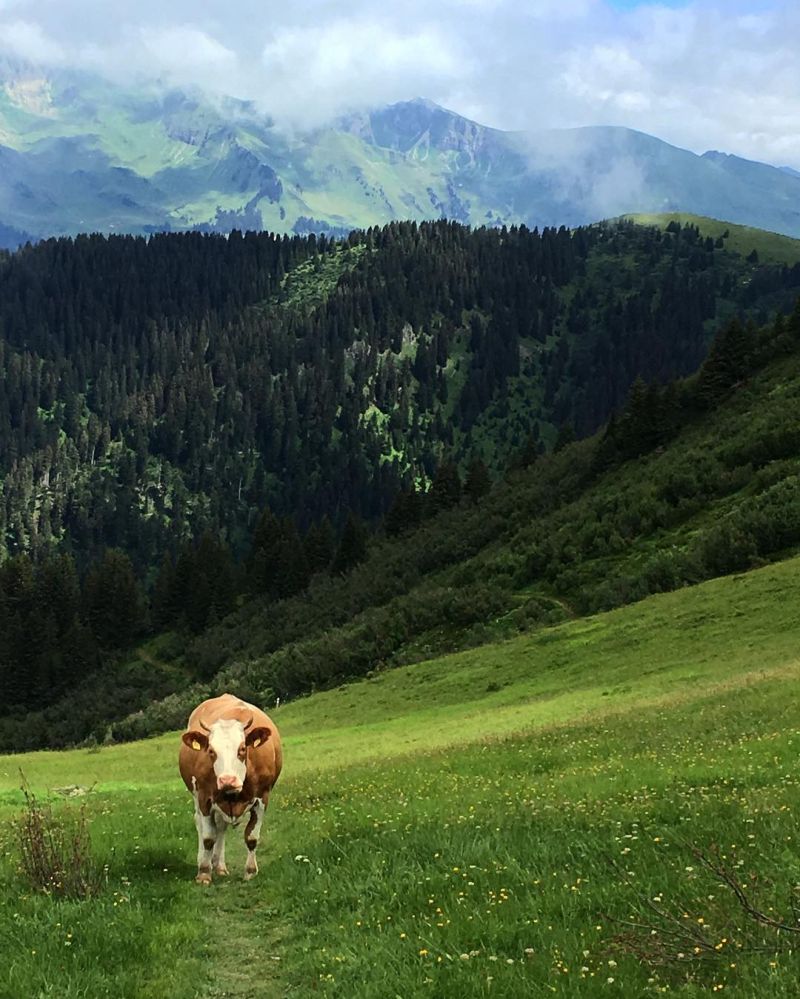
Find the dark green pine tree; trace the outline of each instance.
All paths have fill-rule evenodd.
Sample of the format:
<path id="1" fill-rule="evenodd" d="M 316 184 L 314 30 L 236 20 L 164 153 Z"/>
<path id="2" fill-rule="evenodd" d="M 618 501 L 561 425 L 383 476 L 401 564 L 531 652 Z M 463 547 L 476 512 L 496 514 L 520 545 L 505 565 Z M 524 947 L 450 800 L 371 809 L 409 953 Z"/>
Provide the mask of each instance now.
<path id="1" fill-rule="evenodd" d="M 749 372 L 754 346 L 754 339 L 751 331 L 745 328 L 739 319 L 735 318 L 720 329 L 713 340 L 706 360 L 700 370 L 698 381 L 698 395 L 701 401 L 707 405 L 711 405 L 719 399 L 732 387 L 743 380 Z"/>
<path id="2" fill-rule="evenodd" d="M 554 453 L 558 453 L 576 440 L 575 430 L 572 422 L 566 422 L 560 426 L 556 440 L 553 449 Z"/>
<path id="3" fill-rule="evenodd" d="M 332 574 L 341 575 L 347 573 L 365 559 L 367 547 L 367 533 L 364 524 L 356 515 L 351 512 L 345 523 L 331 569 Z"/>
<path id="4" fill-rule="evenodd" d="M 182 608 L 181 596 L 178 592 L 176 570 L 171 554 L 167 553 L 163 556 L 150 598 L 151 613 L 151 622 L 154 628 L 159 631 L 175 626 L 178 621 Z"/>
<path id="5" fill-rule="evenodd" d="M 623 414 L 617 429 L 616 442 L 620 453 L 623 458 L 635 457 L 648 452 L 658 445 L 663 439 L 662 410 L 660 394 L 657 385 L 647 386 L 641 377 L 637 377 L 631 388 Z"/>
<path id="6" fill-rule="evenodd" d="M 37 608 L 37 627 L 31 638 L 35 651 L 32 663 L 32 674 L 28 679 L 31 693 L 37 701 L 50 699 L 53 691 L 60 691 L 63 687 L 65 679 L 65 666 L 60 641 L 58 624 L 52 608 L 43 605 Z"/>
<path id="7" fill-rule="evenodd" d="M 411 487 L 400 491 L 395 498 L 384 519 L 384 528 L 388 536 L 393 537 L 399 536 L 417 527 L 420 522 L 422 513 L 422 504 L 419 493 L 412 485 Z"/>
<path id="8" fill-rule="evenodd" d="M 73 558 L 65 553 L 47 558 L 37 569 L 35 586 L 37 603 L 42 607 L 48 608 L 54 617 L 59 635 L 63 635 L 73 624 L 80 611 L 81 598 L 79 578 Z"/>
<path id="9" fill-rule="evenodd" d="M 195 567 L 198 574 L 206 577 L 208 581 L 209 601 L 208 613 L 206 623 L 210 623 L 211 618 L 217 621 L 231 613 L 235 606 L 237 589 L 236 582 L 236 570 L 230 549 L 221 539 L 210 532 L 205 532 L 199 540 L 195 555 Z"/>
<path id="10" fill-rule="evenodd" d="M 37 665 L 39 691 L 45 696 L 62 691 L 70 683 L 82 678 L 81 663 L 71 656 L 69 646 L 69 638 L 78 622 L 81 602 L 80 585 L 76 568 L 73 560 L 67 553 L 49 557 L 37 567 L 35 575 L 35 591 L 36 615 L 41 624 L 35 637 L 38 650 Z"/>
<path id="11" fill-rule="evenodd" d="M 288 517 L 280 521 L 280 531 L 274 554 L 276 582 L 274 596 L 281 599 L 288 598 L 297 595 L 307 588 L 310 577 L 309 567 L 304 548 L 294 520 Z"/>
<path id="12" fill-rule="evenodd" d="M 198 571 L 194 577 L 190 589 L 184 596 L 183 605 L 184 619 L 187 627 L 194 634 L 199 634 L 208 625 L 213 605 L 213 594 L 211 582 L 206 572 Z"/>
<path id="13" fill-rule="evenodd" d="M 32 648 L 30 637 L 35 626 L 35 610 L 33 567 L 28 556 L 21 555 L 8 560 L 0 566 L 0 684 L 6 704 L 23 708 L 30 705 L 33 694 L 31 683 L 31 656 Z"/>
<path id="14" fill-rule="evenodd" d="M 92 566 L 87 575 L 83 595 L 84 618 L 101 648 L 111 650 L 126 648 L 138 637 L 144 624 L 144 612 L 142 594 L 129 557 L 124 552 L 114 549 L 107 549 L 100 561 Z"/>
<path id="15" fill-rule="evenodd" d="M 336 547 L 336 539 L 334 529 L 329 519 L 326 515 L 318 522 L 312 524 L 306 534 L 303 544 L 308 570 L 310 575 L 328 571 L 334 558 Z"/>
<path id="16" fill-rule="evenodd" d="M 453 461 L 447 460 L 440 464 L 433 478 L 432 484 L 427 496 L 427 505 L 431 514 L 435 514 L 447 509 L 451 509 L 459 503 L 462 495 L 462 485 L 457 466 Z"/>
<path id="17" fill-rule="evenodd" d="M 542 445 L 540 438 L 539 427 L 537 422 L 533 431 L 527 436 L 525 444 L 522 449 L 513 455 L 510 465 L 510 470 L 514 471 L 526 469 L 534 465 L 541 455 Z"/>
<path id="18" fill-rule="evenodd" d="M 595 468 L 598 472 L 612 467 L 625 458 L 623 451 L 621 439 L 621 420 L 613 410 L 602 434 L 593 462 Z"/>
<path id="19" fill-rule="evenodd" d="M 795 342 L 800 341 L 800 297 L 798 297 L 793 310 L 786 323 L 786 329 L 793 338 Z"/>
<path id="20" fill-rule="evenodd" d="M 176 625 L 183 626 L 186 622 L 186 610 L 190 592 L 194 582 L 196 570 L 195 559 L 195 548 L 190 540 L 186 540 L 182 544 L 178 552 L 175 564 L 172 601 L 173 611 L 173 620 Z"/>
<path id="21" fill-rule="evenodd" d="M 473 503 L 477 503 L 490 492 L 492 485 L 491 479 L 486 465 L 480 457 L 476 457 L 469 463 L 464 487 L 464 491 Z"/>
<path id="22" fill-rule="evenodd" d="M 277 548 L 281 538 L 281 528 L 280 521 L 267 507 L 262 513 L 256 525 L 247 562 L 247 573 L 251 590 L 257 594 L 264 594 L 274 598 L 278 591 L 278 578 L 279 568 L 276 558 Z"/>

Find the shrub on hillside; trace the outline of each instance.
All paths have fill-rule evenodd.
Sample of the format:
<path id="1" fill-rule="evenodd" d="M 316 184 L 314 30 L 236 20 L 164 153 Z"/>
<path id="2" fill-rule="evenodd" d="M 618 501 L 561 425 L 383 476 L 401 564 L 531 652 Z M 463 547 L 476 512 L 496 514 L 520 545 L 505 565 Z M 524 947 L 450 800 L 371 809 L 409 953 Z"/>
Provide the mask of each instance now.
<path id="1" fill-rule="evenodd" d="M 745 570 L 753 565 L 758 554 L 755 540 L 742 525 L 732 518 L 712 527 L 698 538 L 694 545 L 693 552 L 708 576 L 722 575 Z"/>
<path id="2" fill-rule="evenodd" d="M 396 665 L 404 646 L 421 634 L 432 629 L 451 629 L 455 632 L 508 611 L 510 603 L 509 591 L 497 585 L 476 585 L 465 588 L 440 587 L 417 591 L 360 615 L 350 624 L 312 639 L 293 643 L 261 659 L 229 667 L 220 674 L 216 683 L 232 685 L 243 682 L 260 692 L 275 691 L 283 697 L 331 686 L 349 679 L 364 676 L 372 669 L 388 663 Z"/>
<path id="3" fill-rule="evenodd" d="M 113 741 L 131 741 L 151 736 L 166 731 L 184 728 L 191 712 L 199 702 L 212 695 L 211 688 L 198 684 L 194 684 L 180 692 L 174 693 L 131 714 L 110 726 L 110 734 Z"/>
<path id="4" fill-rule="evenodd" d="M 49 805 L 40 803 L 27 786 L 23 786 L 25 806 L 16 823 L 17 841 L 21 874 L 33 889 L 54 897 L 73 900 L 88 899 L 98 894 L 105 880 L 106 871 L 93 856 L 85 811 L 55 813 Z"/>

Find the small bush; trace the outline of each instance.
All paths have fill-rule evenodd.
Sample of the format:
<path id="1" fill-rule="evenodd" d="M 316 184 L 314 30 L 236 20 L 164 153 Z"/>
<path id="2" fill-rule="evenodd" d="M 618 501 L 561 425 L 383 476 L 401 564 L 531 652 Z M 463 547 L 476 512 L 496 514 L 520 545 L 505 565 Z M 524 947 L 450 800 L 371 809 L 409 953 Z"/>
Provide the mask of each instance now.
<path id="1" fill-rule="evenodd" d="M 41 804 L 27 786 L 23 785 L 25 807 L 16 824 L 21 873 L 34 889 L 55 897 L 74 900 L 91 898 L 98 894 L 106 878 L 106 869 L 100 866 L 92 855 L 85 808 L 69 814 L 54 814 L 50 806 Z"/>
<path id="2" fill-rule="evenodd" d="M 180 691 L 170 694 L 140 710 L 132 713 L 111 725 L 106 734 L 107 740 L 115 742 L 123 742 L 147 738 L 163 732 L 184 727 L 187 719 L 197 703 L 218 692 L 203 684 L 193 684 Z M 241 683 L 237 689 L 242 690 Z"/>

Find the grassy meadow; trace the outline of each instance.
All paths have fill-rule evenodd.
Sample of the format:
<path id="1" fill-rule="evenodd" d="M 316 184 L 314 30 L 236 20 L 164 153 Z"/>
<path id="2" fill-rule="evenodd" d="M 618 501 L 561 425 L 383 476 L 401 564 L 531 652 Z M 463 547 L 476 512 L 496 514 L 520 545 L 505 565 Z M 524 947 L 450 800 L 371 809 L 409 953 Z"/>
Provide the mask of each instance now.
<path id="1" fill-rule="evenodd" d="M 370 679 L 285 705 L 272 713 L 285 738 L 286 768 L 264 823 L 258 880 L 244 884 L 241 828 L 228 834 L 230 876 L 205 889 L 194 884 L 195 833 L 190 799 L 177 777 L 175 734 L 121 747 L 0 757 L 0 941 L 5 957 L 0 997 L 140 997 L 269 999 L 284 996 L 401 997 L 722 995 L 796 997 L 800 971 L 792 905 L 800 891 L 798 866 L 800 558 L 478 649 L 380 674 Z M 20 767 L 37 793 L 72 811 L 86 802 L 96 854 L 108 865 L 108 885 L 90 902 L 55 901 L 28 889 L 17 872 L 13 820 L 22 807 Z M 65 802 L 51 789 L 76 784 L 94 786 L 86 797 Z M 762 918 L 747 914 L 727 876 Z"/>
<path id="2" fill-rule="evenodd" d="M 800 262 L 800 240 L 793 237 L 750 226 L 738 224 L 685 212 L 670 212 L 666 213 L 637 213 L 624 216 L 639 225 L 651 225 L 665 228 L 671 222 L 675 221 L 683 225 L 696 225 L 702 234 L 714 238 L 724 236 L 726 249 L 746 257 L 755 249 L 762 262 L 793 264 Z"/>

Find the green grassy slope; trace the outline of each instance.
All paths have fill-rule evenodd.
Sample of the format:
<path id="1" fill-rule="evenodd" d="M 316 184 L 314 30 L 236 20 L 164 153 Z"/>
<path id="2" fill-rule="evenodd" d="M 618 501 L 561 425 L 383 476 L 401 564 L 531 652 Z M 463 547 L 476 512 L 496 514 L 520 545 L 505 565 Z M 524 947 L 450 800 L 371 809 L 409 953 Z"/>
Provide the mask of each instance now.
<path id="1" fill-rule="evenodd" d="M 800 239 L 748 226 L 741 225 L 685 212 L 667 212 L 669 213 L 631 214 L 623 217 L 642 225 L 652 225 L 664 229 L 673 221 L 678 222 L 682 225 L 696 225 L 702 234 L 713 238 L 724 237 L 726 249 L 746 257 L 755 249 L 761 261 L 767 262 L 793 264 L 800 262 Z"/>
<path id="2" fill-rule="evenodd" d="M 215 687 L 244 685 L 264 700 L 393 666 L 535 630 L 560 618 L 631 603 L 651 593 L 675 589 L 724 572 L 737 571 L 793 554 L 800 539 L 795 518 L 800 480 L 798 408 L 800 356 L 775 359 L 710 412 L 699 412 L 667 446 L 608 470 L 597 467 L 598 440 L 585 441 L 501 483 L 477 506 L 467 503 L 428 522 L 403 539 L 376 542 L 367 561 L 342 580 L 319 579 L 307 594 L 277 606 L 254 600 L 194 643 L 187 653 L 189 661 L 201 663 L 208 676 L 221 667 Z M 153 731 L 136 723 L 120 725 L 117 735 L 129 737 Z M 188 706 L 179 702 L 179 719 Z"/>
<path id="3" fill-rule="evenodd" d="M 388 996 L 597 995 L 706 994 L 722 984 L 726 994 L 794 996 L 800 966 L 790 943 L 746 916 L 733 897 L 690 851 L 717 843 L 752 892 L 754 877 L 775 879 L 766 901 L 778 913 L 794 880 L 795 821 L 800 795 L 794 764 L 799 736 L 797 643 L 800 558 L 710 583 L 457 657 L 432 661 L 283 706 L 274 713 L 286 742 L 286 770 L 268 817 L 259 881 L 240 883 L 243 849 L 231 850 L 233 878 L 204 892 L 192 883 L 195 832 L 188 797 L 176 777 L 176 734 L 128 746 L 0 758 L 3 852 L 0 939 L 9 942 L 2 995 L 236 997 L 328 995 Z M 92 903 L 55 903 L 24 890 L 15 873 L 8 821 L 22 801 L 15 788 L 20 765 L 36 789 L 99 782 L 87 800 L 97 849 L 110 863 L 109 889 Z M 222 918 L 232 934 L 224 945 L 216 931 Z M 647 925 L 643 931 L 621 925 L 625 919 Z"/>

